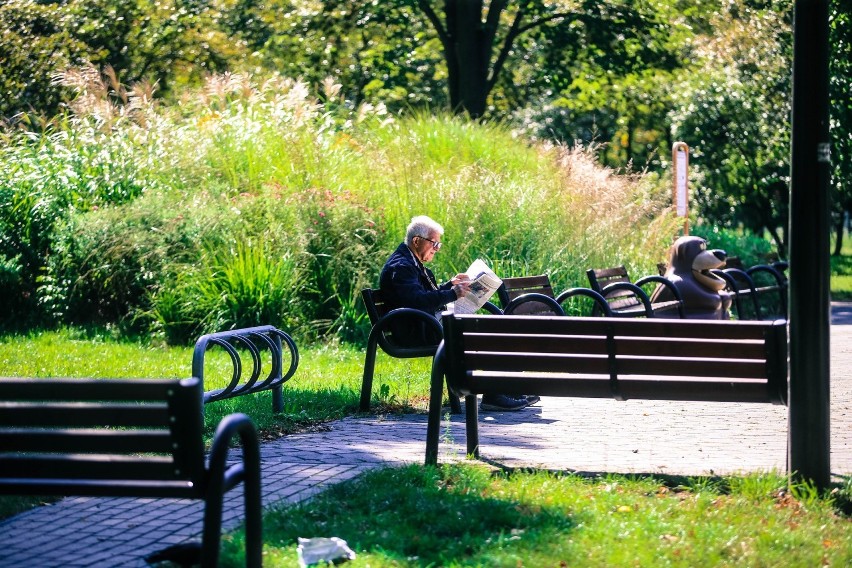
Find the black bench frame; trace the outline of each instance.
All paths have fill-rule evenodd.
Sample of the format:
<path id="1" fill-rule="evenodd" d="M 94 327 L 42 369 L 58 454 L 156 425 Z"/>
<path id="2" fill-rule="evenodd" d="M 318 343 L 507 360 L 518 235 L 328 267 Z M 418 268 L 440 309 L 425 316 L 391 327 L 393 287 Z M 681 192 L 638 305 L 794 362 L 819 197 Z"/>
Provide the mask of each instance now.
<path id="1" fill-rule="evenodd" d="M 478 411 L 476 395 L 493 393 L 629 399 L 714 401 L 787 404 L 787 321 L 731 321 L 513 316 L 475 316 L 444 313 L 443 318 L 444 338 L 433 360 L 425 464 L 437 463 L 442 394 L 445 375 L 448 389 L 456 395 L 465 397 L 467 453 L 479 457 Z"/>
<path id="2" fill-rule="evenodd" d="M 368 337 L 359 403 L 359 412 L 369 412 L 376 360 L 379 347 L 388 355 L 395 358 L 409 358 L 434 357 L 438 344 L 410 347 L 401 346 L 393 342 L 391 327 L 396 320 L 420 321 L 433 330 L 439 338 L 442 334 L 440 322 L 432 315 L 423 311 L 411 308 L 401 308 L 389 309 L 380 290 L 365 288 L 360 292 L 372 327 Z M 453 413 L 461 413 L 460 400 L 449 392 L 450 405 Z M 499 307 L 490 302 L 486 302 L 481 309 L 494 314 L 503 314 Z"/>
<path id="3" fill-rule="evenodd" d="M 245 414 L 230 414 L 219 423 L 207 461 L 203 447 L 202 382 L 197 379 L 60 379 L 0 378 L 0 494 L 19 495 L 143 497 L 196 499 L 205 501 L 201 549 L 201 565 L 214 568 L 218 563 L 224 493 L 243 482 L 246 531 L 246 566 L 260 568 L 262 557 L 261 493 L 259 445 L 255 425 Z M 243 450 L 241 461 L 227 464 L 229 445 L 238 436 Z"/>

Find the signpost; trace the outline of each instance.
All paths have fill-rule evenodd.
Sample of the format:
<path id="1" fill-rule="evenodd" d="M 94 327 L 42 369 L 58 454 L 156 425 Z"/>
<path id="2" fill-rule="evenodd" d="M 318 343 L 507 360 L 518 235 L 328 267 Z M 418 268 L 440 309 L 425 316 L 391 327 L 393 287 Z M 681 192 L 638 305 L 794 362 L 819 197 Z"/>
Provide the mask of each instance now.
<path id="1" fill-rule="evenodd" d="M 673 202 L 677 216 L 684 219 L 683 235 L 689 235 L 689 213 L 688 209 L 689 205 L 688 180 L 688 159 L 689 149 L 687 144 L 683 142 L 675 142 L 672 147 L 673 181 Z"/>

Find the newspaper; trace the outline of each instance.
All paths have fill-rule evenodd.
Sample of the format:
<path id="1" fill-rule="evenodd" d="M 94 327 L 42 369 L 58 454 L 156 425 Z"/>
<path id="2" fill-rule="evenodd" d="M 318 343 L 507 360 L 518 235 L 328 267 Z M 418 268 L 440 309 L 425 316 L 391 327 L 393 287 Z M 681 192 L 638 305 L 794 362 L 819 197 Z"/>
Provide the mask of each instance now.
<path id="1" fill-rule="evenodd" d="M 465 314 L 474 313 L 485 304 L 502 284 L 502 280 L 480 259 L 476 259 L 465 273 L 471 278 L 470 287 L 470 293 L 463 297 L 456 300 L 453 307 L 454 313 Z"/>

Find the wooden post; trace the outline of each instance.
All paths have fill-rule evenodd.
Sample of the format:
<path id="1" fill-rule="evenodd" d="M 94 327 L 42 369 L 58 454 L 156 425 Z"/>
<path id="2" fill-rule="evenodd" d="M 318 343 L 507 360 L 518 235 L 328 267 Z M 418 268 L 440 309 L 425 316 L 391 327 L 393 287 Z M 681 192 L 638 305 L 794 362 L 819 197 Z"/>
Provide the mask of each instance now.
<path id="1" fill-rule="evenodd" d="M 684 217 L 683 235 L 689 235 L 689 199 L 688 176 L 688 164 L 689 148 L 687 144 L 683 142 L 674 142 L 672 149 L 672 160 L 673 168 L 672 172 L 673 186 L 673 192 L 672 201 L 677 217 Z"/>

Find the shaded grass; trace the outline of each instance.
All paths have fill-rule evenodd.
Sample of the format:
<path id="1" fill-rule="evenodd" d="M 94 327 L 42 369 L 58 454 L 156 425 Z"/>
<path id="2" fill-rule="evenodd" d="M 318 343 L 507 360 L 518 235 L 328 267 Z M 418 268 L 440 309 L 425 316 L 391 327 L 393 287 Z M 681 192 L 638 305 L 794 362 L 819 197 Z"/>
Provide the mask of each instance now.
<path id="1" fill-rule="evenodd" d="M 357 479 L 332 487 L 306 503 L 272 509 L 265 515 L 265 566 L 295 566 L 297 538 L 338 536 L 346 541 L 359 557 L 349 565 L 356 567 L 497 566 L 808 566 L 847 566 L 852 560 L 852 526 L 849 519 L 836 513 L 831 496 L 821 496 L 807 486 L 789 486 L 786 477 L 769 472 L 725 479 L 693 478 L 669 479 L 615 475 L 594 478 L 545 472 L 494 472 L 480 465 L 463 464 L 434 467 L 411 466 L 370 472 Z M 242 533 L 225 539 L 224 566 L 241 566 Z"/>

